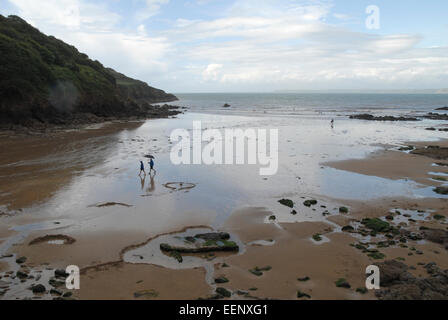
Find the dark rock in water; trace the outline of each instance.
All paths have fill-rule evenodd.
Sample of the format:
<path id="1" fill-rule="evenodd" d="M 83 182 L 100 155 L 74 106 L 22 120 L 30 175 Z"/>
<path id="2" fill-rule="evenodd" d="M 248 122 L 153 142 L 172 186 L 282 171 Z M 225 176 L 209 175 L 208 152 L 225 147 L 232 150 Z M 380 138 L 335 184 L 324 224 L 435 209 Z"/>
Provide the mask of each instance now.
<path id="1" fill-rule="evenodd" d="M 177 260 L 179 263 L 183 263 L 183 258 L 181 254 L 177 251 L 171 251 L 170 254 L 170 256 Z"/>
<path id="2" fill-rule="evenodd" d="M 50 292 L 51 295 L 61 296 L 64 294 L 60 291 L 55 289 L 51 289 Z"/>
<path id="3" fill-rule="evenodd" d="M 183 247 L 178 247 L 172 246 L 168 244 L 161 244 L 160 247 L 161 251 L 171 253 L 176 252 L 180 254 L 194 254 L 198 253 L 219 252 L 235 252 L 239 251 L 239 246 L 235 242 L 226 240 L 220 240 L 216 241 L 212 240 L 209 240 L 200 246 L 192 247 L 187 246 Z"/>
<path id="4" fill-rule="evenodd" d="M 27 258 L 25 257 L 21 257 L 17 259 L 16 262 L 18 264 L 22 264 L 26 262 L 27 260 Z"/>
<path id="5" fill-rule="evenodd" d="M 448 116 L 447 114 L 431 113 L 426 114 L 428 115 L 423 116 L 421 117 L 425 119 L 436 120 L 448 120 Z"/>
<path id="6" fill-rule="evenodd" d="M 348 225 L 346 227 L 345 225 L 342 229 L 343 232 L 349 232 L 354 231 L 354 228 L 352 226 Z"/>
<path id="7" fill-rule="evenodd" d="M 220 284 L 227 283 L 230 281 L 225 277 L 220 277 L 215 279 L 215 283 Z"/>
<path id="8" fill-rule="evenodd" d="M 436 128 L 430 127 L 432 128 L 427 128 L 424 130 L 431 131 L 436 131 Z"/>
<path id="9" fill-rule="evenodd" d="M 74 294 L 71 292 L 65 292 L 63 295 L 64 298 L 68 298 L 72 296 Z"/>
<path id="10" fill-rule="evenodd" d="M 26 272 L 22 271 L 18 270 L 20 271 L 17 271 L 16 276 L 20 279 L 26 279 L 28 278 L 28 274 Z"/>
<path id="11" fill-rule="evenodd" d="M 269 220 L 274 221 L 276 220 L 276 216 L 275 215 L 271 215 L 269 218 Z"/>
<path id="12" fill-rule="evenodd" d="M 318 201 L 317 203 L 317 200 L 307 200 L 303 202 L 304 206 L 310 207 L 314 205 L 317 205 Z"/>
<path id="13" fill-rule="evenodd" d="M 46 291 L 46 289 L 44 285 L 40 284 L 36 285 L 35 285 L 31 287 L 31 289 L 34 294 L 45 293 Z"/>
<path id="14" fill-rule="evenodd" d="M 64 279 L 68 277 L 69 275 L 65 270 L 61 269 L 58 269 L 54 271 L 55 276 L 60 278 L 64 278 Z"/>
<path id="15" fill-rule="evenodd" d="M 216 289 L 216 293 L 224 297 L 229 298 L 231 297 L 232 293 L 228 290 L 224 288 L 220 288 L 222 287 Z"/>
<path id="16" fill-rule="evenodd" d="M 208 233 L 204 234 L 199 234 L 194 237 L 196 238 L 206 240 L 215 241 L 226 240 L 230 239 L 230 234 L 226 233 Z"/>
<path id="17" fill-rule="evenodd" d="M 292 200 L 286 199 L 282 199 L 278 201 L 280 202 L 279 203 L 285 206 L 292 208 L 294 207 L 294 202 Z"/>
<path id="18" fill-rule="evenodd" d="M 448 107 L 446 106 L 444 107 L 442 107 L 435 110 L 439 111 L 448 111 Z"/>
<path id="19" fill-rule="evenodd" d="M 230 105 L 226 103 L 226 104 L 223 105 L 223 108 L 229 108 L 232 106 Z"/>
<path id="20" fill-rule="evenodd" d="M 381 276 L 381 285 L 382 289 L 375 292 L 376 296 L 381 300 L 448 300 L 448 270 L 442 271 L 433 263 L 426 265 L 425 268 L 431 276 L 427 278 L 417 278 L 408 272 L 409 267 L 403 263 L 394 260 L 390 260 L 376 265 L 380 268 Z"/>
<path id="21" fill-rule="evenodd" d="M 419 119 L 412 117 L 404 117 L 384 116 L 374 116 L 370 114 L 360 114 L 358 115 L 354 115 L 350 116 L 350 119 L 366 120 L 371 121 L 419 121 Z"/>
<path id="22" fill-rule="evenodd" d="M 297 211 L 296 210 L 292 210 L 291 213 L 293 215 L 297 215 Z"/>
<path id="23" fill-rule="evenodd" d="M 53 287 L 57 288 L 62 287 L 66 285 L 65 281 L 60 281 L 53 278 L 49 280 L 49 285 L 51 285 Z"/>
<path id="24" fill-rule="evenodd" d="M 337 288 L 338 287 L 343 288 L 347 288 L 347 289 L 351 288 L 351 285 L 343 278 L 338 279 L 335 283 Z"/>
<path id="25" fill-rule="evenodd" d="M 404 146 L 406 147 L 401 147 L 397 150 L 402 151 L 411 151 L 415 149 L 415 147 L 413 146 Z"/>
<path id="26" fill-rule="evenodd" d="M 444 195 L 448 195 L 448 187 L 438 187 L 433 190 L 433 191 L 439 194 Z"/>

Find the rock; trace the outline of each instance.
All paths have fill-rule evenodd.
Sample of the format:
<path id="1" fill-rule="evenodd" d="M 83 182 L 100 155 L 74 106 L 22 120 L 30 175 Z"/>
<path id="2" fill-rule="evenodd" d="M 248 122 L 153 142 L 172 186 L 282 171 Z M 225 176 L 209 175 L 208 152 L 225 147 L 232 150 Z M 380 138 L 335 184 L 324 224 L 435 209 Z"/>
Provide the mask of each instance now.
<path id="1" fill-rule="evenodd" d="M 270 221 L 275 221 L 276 220 L 276 216 L 275 215 L 271 215 L 269 218 Z"/>
<path id="2" fill-rule="evenodd" d="M 373 253 L 369 253 L 368 256 L 369 257 L 376 260 L 380 260 L 385 258 L 386 257 L 383 253 L 379 252 L 371 252 Z"/>
<path id="3" fill-rule="evenodd" d="M 262 276 L 264 271 L 265 272 L 269 271 L 273 268 L 271 266 L 267 266 L 262 268 L 256 267 L 253 269 L 249 270 L 249 272 L 250 272 L 256 276 Z"/>
<path id="4" fill-rule="evenodd" d="M 232 293 L 228 290 L 224 288 L 220 287 L 216 289 L 216 293 L 224 297 L 229 298 L 231 297 Z"/>
<path id="5" fill-rule="evenodd" d="M 363 219 L 361 223 L 367 227 L 367 228 L 372 230 L 376 232 L 388 232 L 391 228 L 389 223 L 381 220 L 382 219 L 375 218 L 371 219 L 368 218 L 364 219 Z"/>
<path id="6" fill-rule="evenodd" d="M 347 214 L 349 213 L 349 209 L 346 207 L 340 207 L 339 210 L 340 213 L 343 214 Z"/>
<path id="7" fill-rule="evenodd" d="M 156 298 L 160 295 L 159 294 L 157 291 L 153 290 L 143 290 L 134 293 L 134 298 L 136 298 L 136 299 L 144 297 L 149 298 Z"/>
<path id="8" fill-rule="evenodd" d="M 297 211 L 296 210 L 292 210 L 291 213 L 293 215 L 297 215 Z"/>
<path id="9" fill-rule="evenodd" d="M 433 229 L 427 228 L 429 229 L 423 230 L 423 238 L 432 242 L 444 245 L 444 246 L 448 246 L 448 231 L 440 229 Z"/>
<path id="10" fill-rule="evenodd" d="M 312 236 L 312 237 L 314 241 L 319 242 L 323 240 L 320 234 L 316 234 Z"/>
<path id="11" fill-rule="evenodd" d="M 297 294 L 297 298 L 301 299 L 302 298 L 306 298 L 311 299 L 311 296 L 307 294 L 302 292 L 299 290 Z"/>
<path id="12" fill-rule="evenodd" d="M 381 280 L 381 285 L 386 287 L 394 284 L 398 282 L 403 281 L 413 276 L 408 273 L 408 266 L 403 263 L 396 260 L 388 260 L 384 262 L 376 265 L 380 268 Z"/>
<path id="13" fill-rule="evenodd" d="M 303 202 L 304 206 L 310 207 L 314 205 L 317 205 L 318 201 L 317 203 L 317 200 L 307 200 Z"/>
<path id="14" fill-rule="evenodd" d="M 352 226 L 348 225 L 346 227 L 345 225 L 342 229 L 343 232 L 350 232 L 354 231 L 354 228 Z"/>
<path id="15" fill-rule="evenodd" d="M 74 294 L 71 292 L 65 292 L 63 295 L 64 298 L 68 298 L 72 296 Z"/>
<path id="16" fill-rule="evenodd" d="M 223 105 L 223 108 L 229 108 L 232 106 L 230 105 L 226 103 L 226 104 Z"/>
<path id="17" fill-rule="evenodd" d="M 171 251 L 170 254 L 170 256 L 177 260 L 179 263 L 183 263 L 183 258 L 181 254 L 177 251 Z"/>
<path id="18" fill-rule="evenodd" d="M 381 272 L 381 285 L 382 289 L 375 292 L 376 296 L 382 300 L 448 300 L 448 270 L 442 271 L 433 263 L 427 264 L 425 268 L 431 276 L 427 278 L 417 278 L 408 272 L 409 267 L 402 263 L 394 260 L 391 260 L 378 264 Z"/>
<path id="19" fill-rule="evenodd" d="M 439 194 L 444 195 L 448 195 L 448 187 L 438 187 L 434 189 L 433 190 L 433 191 Z"/>
<path id="20" fill-rule="evenodd" d="M 230 281 L 225 277 L 220 277 L 215 279 L 215 283 L 220 284 L 227 283 Z"/>
<path id="21" fill-rule="evenodd" d="M 448 111 L 448 107 L 446 106 L 444 107 L 438 108 L 435 110 L 440 111 Z"/>
<path id="22" fill-rule="evenodd" d="M 371 121 L 419 121 L 419 119 L 412 117 L 403 117 L 383 116 L 374 116 L 370 114 L 357 114 L 359 115 L 354 115 L 350 116 L 350 119 L 366 120 Z"/>
<path id="23" fill-rule="evenodd" d="M 439 160 L 443 160 L 448 159 L 448 148 L 436 146 L 428 146 L 424 148 L 418 148 L 410 152 L 413 154 L 425 156 L 434 159 Z"/>
<path id="24" fill-rule="evenodd" d="M 298 277 L 298 281 L 302 282 L 306 282 L 310 280 L 310 277 L 306 276 L 307 277 L 299 278 Z"/>
<path id="25" fill-rule="evenodd" d="M 368 291 L 365 287 L 363 288 L 357 288 L 356 291 L 357 292 L 361 294 L 366 294 Z"/>
<path id="26" fill-rule="evenodd" d="M 49 280 L 49 285 L 56 288 L 63 287 L 66 285 L 65 281 L 60 281 L 53 278 Z"/>
<path id="27" fill-rule="evenodd" d="M 293 208 L 294 206 L 294 202 L 292 200 L 286 199 L 280 199 L 282 200 L 277 201 L 281 204 L 288 207 Z"/>
<path id="28" fill-rule="evenodd" d="M 61 296 L 64 294 L 60 291 L 55 289 L 51 289 L 50 292 L 51 295 Z"/>
<path id="29" fill-rule="evenodd" d="M 216 241 L 222 240 L 226 240 L 230 239 L 230 234 L 222 232 L 223 233 L 211 233 L 199 234 L 194 237 L 196 238 L 205 240 Z"/>
<path id="30" fill-rule="evenodd" d="M 47 243 L 50 241 L 55 241 L 59 240 L 63 241 L 64 245 L 70 245 L 76 242 L 76 239 L 66 235 L 62 235 L 60 234 L 58 235 L 45 235 L 47 236 L 37 238 L 33 240 L 29 243 L 30 246 L 42 243 Z"/>
<path id="31" fill-rule="evenodd" d="M 45 286 L 41 284 L 38 284 L 33 286 L 32 285 L 31 289 L 34 294 L 46 293 L 44 292 L 46 292 L 46 290 Z"/>
<path id="32" fill-rule="evenodd" d="M 17 271 L 16 276 L 20 279 L 26 279 L 28 278 L 28 274 L 26 272 L 22 271 L 18 270 L 20 271 Z"/>
<path id="33" fill-rule="evenodd" d="M 448 115 L 446 114 L 434 113 L 430 112 L 432 113 L 428 113 L 427 115 L 421 116 L 421 118 L 433 120 L 448 120 Z"/>
<path id="34" fill-rule="evenodd" d="M 68 277 L 69 275 L 65 270 L 61 269 L 58 269 L 54 271 L 55 276 L 59 278 L 64 278 L 64 279 Z"/>
<path id="35" fill-rule="evenodd" d="M 226 240 L 220 240 L 216 241 L 212 240 L 208 240 L 200 246 L 192 247 L 175 247 L 168 244 L 161 243 L 160 247 L 161 251 L 166 252 L 177 252 L 180 254 L 194 254 L 198 253 L 219 252 L 234 252 L 239 251 L 239 246 L 235 242 Z"/>
<path id="36" fill-rule="evenodd" d="M 22 264 L 26 262 L 27 260 L 27 258 L 25 257 L 21 257 L 17 259 L 16 262 L 18 264 Z"/>
<path id="37" fill-rule="evenodd" d="M 335 282 L 337 288 L 338 287 L 343 288 L 347 288 L 347 289 L 351 288 L 351 285 L 345 280 L 347 279 L 341 278 L 339 279 Z"/>

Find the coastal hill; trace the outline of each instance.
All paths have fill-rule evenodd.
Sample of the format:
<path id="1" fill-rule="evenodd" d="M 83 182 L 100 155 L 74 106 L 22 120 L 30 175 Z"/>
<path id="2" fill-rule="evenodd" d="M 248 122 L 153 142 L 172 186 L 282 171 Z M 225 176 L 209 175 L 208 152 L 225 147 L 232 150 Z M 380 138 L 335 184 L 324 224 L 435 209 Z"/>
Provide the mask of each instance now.
<path id="1" fill-rule="evenodd" d="M 98 122 L 111 119 L 143 118 L 170 115 L 170 109 L 151 107 L 151 103 L 169 102 L 177 100 L 175 96 L 149 86 L 143 82 L 129 78 L 109 68 L 105 68 L 99 61 L 93 61 L 85 54 L 81 53 L 74 47 L 52 36 L 47 36 L 17 16 L 0 16 L 0 125 L 19 125 L 29 127 L 76 124 Z"/>

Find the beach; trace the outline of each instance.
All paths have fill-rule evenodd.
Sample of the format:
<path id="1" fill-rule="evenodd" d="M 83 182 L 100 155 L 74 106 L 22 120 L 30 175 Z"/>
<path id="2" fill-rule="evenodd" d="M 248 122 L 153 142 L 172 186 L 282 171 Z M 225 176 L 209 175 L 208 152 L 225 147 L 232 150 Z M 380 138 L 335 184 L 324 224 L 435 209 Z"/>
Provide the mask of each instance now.
<path id="1" fill-rule="evenodd" d="M 197 108 L 172 118 L 141 121 L 116 121 L 84 128 L 32 135 L 3 132 L 0 137 L 0 177 L 0 299 L 53 299 L 70 291 L 66 298 L 89 299 L 216 299 L 216 288 L 224 288 L 231 293 L 230 299 L 343 299 L 368 300 L 382 298 L 374 290 L 364 291 L 367 266 L 389 260 L 399 261 L 409 267 L 409 273 L 418 279 L 430 277 L 425 266 L 433 262 L 442 270 L 448 269 L 448 252 L 443 241 L 439 243 L 410 235 L 434 229 L 448 230 L 448 196 L 434 192 L 434 188 L 445 186 L 448 175 L 447 159 L 436 159 L 411 152 L 429 146 L 448 147 L 446 132 L 425 130 L 429 127 L 444 128 L 444 121 L 396 122 L 378 122 L 348 119 L 348 111 L 293 112 L 296 109 L 237 109 L 223 110 L 217 107 L 206 111 Z M 170 159 L 171 131 L 180 128 L 191 131 L 194 121 L 201 121 L 203 129 L 279 129 L 279 170 L 274 176 L 259 176 L 260 165 L 173 165 Z M 185 238 L 211 232 L 226 232 L 239 248 L 238 252 L 215 252 L 183 255 L 183 263 L 160 250 L 160 244 L 167 242 L 181 245 Z M 63 285 L 55 286 L 54 271 L 74 264 L 81 269 L 80 290 L 66 290 Z M 139 165 L 149 153 L 155 157 L 157 175 L 139 176 Z M 370 230 L 366 220 L 376 218 L 388 224 L 389 232 Z M 29 286 L 43 284 L 47 292 L 35 295 Z M 292 200 L 293 208 L 278 202 L 283 199 Z M 335 285 L 339 279 L 347 280 L 349 287 Z M 329 125 L 332 118 L 336 119 L 334 129 Z M 22 257 L 27 259 L 21 263 L 15 261 Z"/>

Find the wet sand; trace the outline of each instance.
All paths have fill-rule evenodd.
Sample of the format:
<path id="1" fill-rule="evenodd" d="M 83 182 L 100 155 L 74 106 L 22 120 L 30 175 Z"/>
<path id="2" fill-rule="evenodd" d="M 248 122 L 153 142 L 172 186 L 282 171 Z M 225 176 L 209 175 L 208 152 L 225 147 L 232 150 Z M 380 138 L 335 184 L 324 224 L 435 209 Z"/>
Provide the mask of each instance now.
<path id="1" fill-rule="evenodd" d="M 374 181 L 378 177 L 389 179 L 380 182 L 394 185 L 393 180 L 411 181 L 423 186 L 409 185 L 410 190 L 442 185 L 442 181 L 432 181 L 429 172 L 445 172 L 446 167 L 433 167 L 434 159 L 381 148 L 377 145 L 347 153 L 354 148 L 351 141 L 325 153 L 311 143 L 304 142 L 303 151 L 290 145 L 288 135 L 280 156 L 286 166 L 277 176 L 261 179 L 256 168 L 199 168 L 179 169 L 169 166 L 166 152 L 170 146 L 167 134 L 171 120 L 165 120 L 158 128 L 159 122 L 114 124 L 95 129 L 72 132 L 55 133 L 50 137 L 1 137 L 0 142 L 10 152 L 0 158 L 0 175 L 7 178 L 0 183 L 0 197 L 2 211 L 0 233 L 0 254 L 14 254 L 13 259 L 24 256 L 28 260 L 21 266 L 0 259 L 0 272 L 23 269 L 63 268 L 74 263 L 82 269 L 81 290 L 74 292 L 75 299 L 136 299 L 135 293 L 141 299 L 195 299 L 212 297 L 217 286 L 212 279 L 224 275 L 230 282 L 220 285 L 233 292 L 232 299 L 296 299 L 299 290 L 315 299 L 375 299 L 374 293 L 360 294 L 354 290 L 364 286 L 366 266 L 378 262 L 352 246 L 359 241 L 356 234 L 342 232 L 339 228 L 367 217 L 384 217 L 391 210 L 431 210 L 428 220 L 415 222 L 413 230 L 421 226 L 446 229 L 446 223 L 432 219 L 435 214 L 448 215 L 448 201 L 433 194 L 428 197 L 405 196 L 410 192 L 401 192 L 400 185 L 396 185 L 397 194 L 391 197 L 374 197 L 381 190 L 369 189 L 364 190 L 372 197 L 361 199 L 353 193 L 347 183 L 343 198 L 327 191 L 338 186 L 340 176 L 358 178 L 350 173 L 363 174 L 359 183 Z M 150 256 L 147 264 L 125 262 L 123 256 L 131 247 L 139 248 L 163 234 L 179 233 L 187 227 L 208 227 L 212 230 L 228 232 L 242 243 L 239 254 L 207 256 L 201 266 L 189 269 L 177 267 L 168 268 L 153 264 Z M 392 247 L 381 249 L 388 259 L 404 258 L 416 276 L 427 276 L 419 263 L 436 262 L 440 268 L 448 268 L 448 253 L 439 243 L 410 243 L 425 254 L 408 256 L 410 248 Z M 147 153 L 146 144 L 152 144 L 151 152 L 158 153 L 159 172 L 155 180 L 140 181 L 132 168 L 133 163 Z M 32 240 L 48 235 L 66 235 L 76 240 L 72 245 L 44 243 L 29 245 Z M 188 191 L 164 187 L 171 181 L 181 181 L 196 186 Z M 289 209 L 276 202 L 284 197 L 295 201 L 298 214 L 294 216 Z M 246 126 L 254 121 L 243 118 L 228 119 L 237 126 Z M 352 289 L 337 288 L 334 281 L 345 277 Z M 254 267 L 272 267 L 259 277 L 248 271 Z M 318 205 L 310 208 L 301 205 L 305 199 L 318 199 Z M 446 146 L 448 142 L 413 143 L 413 144 Z M 25 297 L 25 289 L 5 298 Z M 347 160 L 352 154 L 356 159 L 366 152 L 372 156 L 355 160 Z M 339 206 L 349 207 L 349 214 L 339 214 Z M 323 235 L 324 241 L 316 242 L 311 238 L 317 234 Z M 279 124 L 288 126 L 285 130 L 291 135 L 288 121 L 280 119 Z M 98 204 L 113 203 L 127 204 L 102 207 Z M 275 222 L 268 220 L 271 215 L 277 216 Z M 262 126 L 266 121 L 262 119 L 255 123 Z M 334 139 L 344 133 L 334 132 Z M 213 266 L 211 274 L 207 269 L 208 264 Z M 310 281 L 297 281 L 308 276 Z M 344 161 L 325 161 L 340 158 Z"/>

